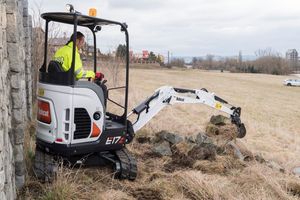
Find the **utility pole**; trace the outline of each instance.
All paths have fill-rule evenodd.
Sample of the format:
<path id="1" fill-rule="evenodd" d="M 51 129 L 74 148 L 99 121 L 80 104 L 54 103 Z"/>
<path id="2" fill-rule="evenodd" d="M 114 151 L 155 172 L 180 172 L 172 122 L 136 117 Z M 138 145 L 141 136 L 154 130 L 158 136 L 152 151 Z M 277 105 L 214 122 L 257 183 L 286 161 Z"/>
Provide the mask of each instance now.
<path id="1" fill-rule="evenodd" d="M 239 51 L 238 62 L 239 67 L 244 73 L 245 71 L 245 70 L 242 65 L 243 65 L 242 61 L 243 63 L 242 56 L 242 51 L 241 50 Z"/>
<path id="2" fill-rule="evenodd" d="M 168 67 L 170 63 L 170 59 L 169 61 L 170 57 L 170 52 L 168 50 Z"/>

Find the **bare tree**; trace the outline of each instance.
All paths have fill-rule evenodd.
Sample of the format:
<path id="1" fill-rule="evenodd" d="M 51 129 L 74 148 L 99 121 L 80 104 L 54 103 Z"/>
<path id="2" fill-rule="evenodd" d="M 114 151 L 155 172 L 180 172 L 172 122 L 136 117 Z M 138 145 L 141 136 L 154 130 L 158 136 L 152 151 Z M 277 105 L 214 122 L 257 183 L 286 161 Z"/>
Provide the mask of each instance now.
<path id="1" fill-rule="evenodd" d="M 205 69 L 213 69 L 214 64 L 213 61 L 214 61 L 213 58 L 214 60 L 214 55 L 210 54 L 208 54 L 207 56 L 206 54 L 206 59 L 203 61 L 203 65 Z"/>
<path id="2" fill-rule="evenodd" d="M 44 50 L 44 30 L 41 28 L 44 27 L 44 21 L 40 16 L 42 12 L 42 2 L 38 2 L 34 1 L 36 2 L 33 2 L 33 8 L 31 8 L 32 16 L 32 23 L 33 27 L 32 32 L 32 57 L 33 83 L 34 81 L 33 88 L 33 99 L 36 99 L 36 90 L 37 86 L 36 85 L 38 78 L 38 71 L 42 64 L 43 64 Z"/>
<path id="3" fill-rule="evenodd" d="M 43 1 L 38 2 L 36 1 L 33 2 L 33 7 L 31 8 L 32 16 L 32 23 L 33 27 L 44 27 L 44 20 L 40 17 L 43 12 L 42 9 L 43 5 Z"/>
<path id="4" fill-rule="evenodd" d="M 283 58 L 281 54 L 275 51 L 270 48 L 260 49 L 255 52 L 257 59 L 253 61 L 243 61 L 241 50 L 237 58 L 226 58 L 223 60 L 214 60 L 214 56 L 210 54 L 207 55 L 205 60 L 201 61 L 195 58 L 193 60 L 193 68 L 200 68 L 203 66 L 204 69 L 208 69 L 227 70 L 233 72 L 256 73 L 264 73 L 277 75 L 281 75 L 290 73 L 292 69 L 288 64 L 288 62 Z"/>
<path id="5" fill-rule="evenodd" d="M 193 56 L 192 63 L 193 68 L 198 69 L 204 68 L 203 67 L 203 59 L 199 57 L 200 58 L 194 57 Z"/>
<path id="6" fill-rule="evenodd" d="M 34 0 L 33 5 L 32 9 L 31 7 L 32 19 L 33 28 L 32 33 L 32 58 L 33 79 L 33 80 L 35 84 L 37 81 L 39 68 L 41 67 L 44 61 L 44 36 L 45 32 L 44 28 L 45 26 L 45 22 L 46 21 L 41 18 L 41 14 L 43 13 L 43 1 L 38 2 Z M 53 38 L 58 38 L 61 33 L 61 29 L 60 25 L 56 23 L 50 22 L 49 24 L 49 28 L 48 33 L 49 41 Z M 54 52 L 53 47 L 53 46 L 49 45 L 48 46 L 48 50 L 47 54 L 48 60 L 48 62 L 53 55 Z M 34 84 L 33 87 L 33 94 L 36 94 L 36 85 Z"/>
<path id="7" fill-rule="evenodd" d="M 183 58 L 173 58 L 170 63 L 171 66 L 181 67 L 185 67 L 185 62 Z"/>
<path id="8" fill-rule="evenodd" d="M 256 56 L 258 57 L 253 63 L 254 69 L 259 72 L 264 73 L 279 75 L 282 74 L 288 74 L 290 71 L 288 64 L 282 57 L 279 52 L 274 51 L 270 48 L 266 48 L 268 49 L 260 49 L 255 52 Z"/>
<path id="9" fill-rule="evenodd" d="M 119 83 L 120 78 L 121 80 L 121 63 L 122 63 L 118 58 L 115 58 L 111 59 L 108 67 L 110 74 L 110 76 L 112 80 L 113 86 L 116 87 Z"/>

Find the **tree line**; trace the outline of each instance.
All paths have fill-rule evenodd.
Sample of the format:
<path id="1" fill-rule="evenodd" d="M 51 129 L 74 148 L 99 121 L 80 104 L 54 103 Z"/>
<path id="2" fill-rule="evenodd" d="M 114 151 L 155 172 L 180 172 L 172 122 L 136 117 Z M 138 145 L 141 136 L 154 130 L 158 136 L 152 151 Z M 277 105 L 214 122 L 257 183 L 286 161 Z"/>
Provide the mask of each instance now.
<path id="1" fill-rule="evenodd" d="M 252 61 L 243 61 L 243 57 L 240 51 L 238 58 L 227 58 L 220 60 L 214 59 L 214 55 L 208 54 L 205 59 L 201 58 L 193 58 L 192 63 L 193 68 L 199 69 L 212 70 L 224 70 L 232 72 L 256 73 L 262 73 L 278 75 L 283 75 L 291 73 L 293 68 L 289 62 L 285 59 L 277 52 L 270 49 L 260 49 L 255 52 L 256 59 Z"/>
<path id="2" fill-rule="evenodd" d="M 283 75 L 290 74 L 296 67 L 294 62 L 290 62 L 281 56 L 281 54 L 269 48 L 265 49 L 260 49 L 255 52 L 256 60 L 244 60 L 241 51 L 237 58 L 228 58 L 217 60 L 215 56 L 209 53 L 205 58 L 201 58 L 193 57 L 191 64 L 194 69 L 217 70 L 234 72 L 239 73 L 261 73 L 277 75 Z M 170 62 L 162 65 L 162 66 L 171 67 L 173 66 L 178 67 L 185 67 L 185 60 L 182 58 L 174 58 L 170 60 Z M 116 57 L 124 58 L 126 54 L 126 45 L 119 45 L 116 51 Z M 161 62 L 158 57 L 153 52 L 149 52 L 149 61 Z"/>

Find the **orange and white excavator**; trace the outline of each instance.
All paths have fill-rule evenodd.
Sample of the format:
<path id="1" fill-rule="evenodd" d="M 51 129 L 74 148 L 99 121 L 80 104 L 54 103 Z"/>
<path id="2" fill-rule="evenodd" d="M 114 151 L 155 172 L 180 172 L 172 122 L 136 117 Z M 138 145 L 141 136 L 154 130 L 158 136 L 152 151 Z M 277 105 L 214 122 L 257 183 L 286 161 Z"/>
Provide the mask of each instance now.
<path id="1" fill-rule="evenodd" d="M 126 145 L 132 141 L 136 132 L 140 129 L 166 106 L 178 103 L 203 104 L 226 113 L 230 116 L 232 123 L 238 127 L 238 138 L 245 137 L 246 132 L 245 125 L 240 121 L 241 108 L 233 106 L 226 101 L 205 89 L 185 89 L 168 86 L 163 86 L 159 88 L 148 98 L 128 112 L 129 55 L 129 36 L 126 24 L 82 14 L 74 10 L 73 5 L 68 5 L 69 12 L 62 12 L 44 13 L 40 16 L 46 21 L 45 30 L 44 63 L 39 71 L 38 90 L 37 100 L 38 104 L 35 159 L 34 170 L 37 176 L 45 181 L 51 181 L 57 169 L 57 162 L 60 158 L 73 164 L 79 164 L 85 166 L 111 164 L 115 171 L 115 178 L 134 180 L 137 175 L 136 159 L 126 149 Z M 113 88 L 106 88 L 104 77 L 101 73 L 97 73 L 97 62 L 96 53 L 94 53 L 94 71 L 97 77 L 92 81 L 76 81 L 74 76 L 75 56 L 75 44 L 73 48 L 73 57 L 71 69 L 63 72 L 60 63 L 53 60 L 47 62 L 48 34 L 48 26 L 50 22 L 69 24 L 73 25 L 74 43 L 78 26 L 84 27 L 92 32 L 94 40 L 94 52 L 97 52 L 96 32 L 100 32 L 102 26 L 111 25 L 120 26 L 121 32 L 125 33 L 126 43 L 126 76 L 124 86 Z M 125 90 L 124 103 L 120 104 L 110 99 L 109 94 L 110 90 Z M 107 111 L 107 101 L 114 103 L 122 110 L 122 116 Z M 137 116 L 135 121 L 131 122 L 128 117 L 133 115 Z"/>

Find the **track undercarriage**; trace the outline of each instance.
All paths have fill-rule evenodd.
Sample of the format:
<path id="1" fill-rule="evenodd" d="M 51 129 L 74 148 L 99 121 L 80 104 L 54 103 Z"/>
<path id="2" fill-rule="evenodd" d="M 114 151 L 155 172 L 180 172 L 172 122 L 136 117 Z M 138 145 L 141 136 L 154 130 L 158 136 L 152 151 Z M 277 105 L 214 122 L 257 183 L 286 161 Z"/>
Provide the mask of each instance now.
<path id="1" fill-rule="evenodd" d="M 50 154 L 43 151 L 37 147 L 36 150 L 34 165 L 34 172 L 37 178 L 43 182 L 52 182 L 55 178 L 57 174 L 59 166 L 63 164 L 64 166 L 75 167 L 81 167 L 100 166 L 111 165 L 113 168 L 113 177 L 117 179 L 123 179 L 134 180 L 137 176 L 137 164 L 136 160 L 130 152 L 125 148 L 115 151 L 100 152 L 91 154 L 70 157 L 68 158 Z"/>

